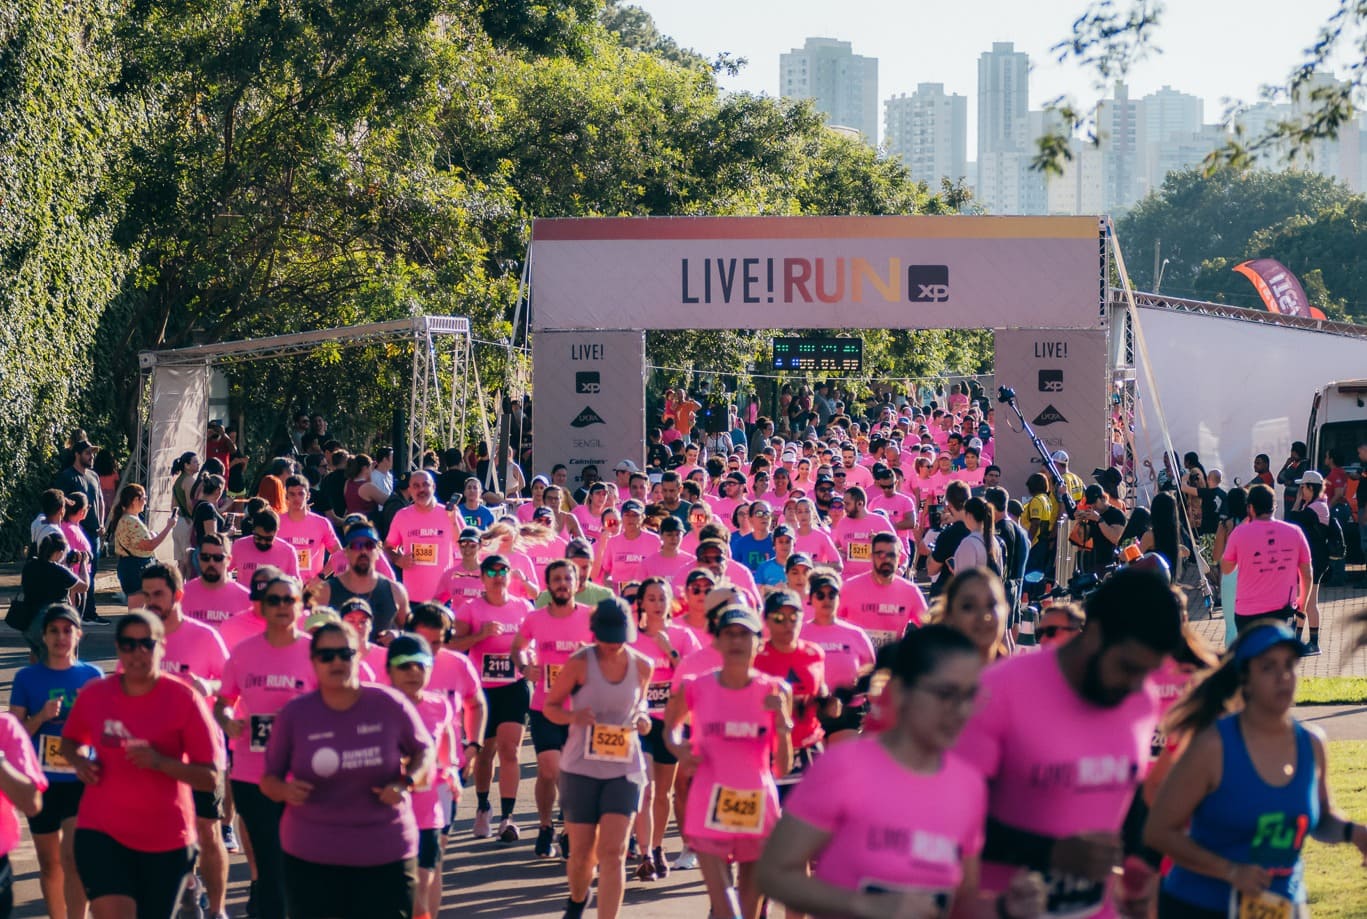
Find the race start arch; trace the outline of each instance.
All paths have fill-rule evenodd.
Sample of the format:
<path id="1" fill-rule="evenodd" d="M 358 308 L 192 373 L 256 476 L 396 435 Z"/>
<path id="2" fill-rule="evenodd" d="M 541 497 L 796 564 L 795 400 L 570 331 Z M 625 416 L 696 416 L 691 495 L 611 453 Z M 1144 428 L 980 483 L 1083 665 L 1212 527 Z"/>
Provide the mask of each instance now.
<path id="1" fill-rule="evenodd" d="M 574 476 L 586 463 L 606 468 L 626 457 L 641 465 L 645 452 L 646 330 L 774 329 L 993 329 L 996 382 L 1016 388 L 1021 408 L 1050 449 L 1067 449 L 1074 469 L 1091 470 L 1105 461 L 1111 384 L 1107 291 L 1108 263 L 1106 220 L 1097 217 L 891 216 L 887 217 L 703 217 L 542 219 L 534 223 L 530 260 L 530 296 L 533 337 L 534 441 L 538 468 L 565 462 Z M 1006 470 L 1029 470 L 1038 461 L 1027 437 L 1008 433 L 1001 414 L 996 457 Z M 1014 492 L 1022 487 L 1024 475 L 1008 483 Z"/>

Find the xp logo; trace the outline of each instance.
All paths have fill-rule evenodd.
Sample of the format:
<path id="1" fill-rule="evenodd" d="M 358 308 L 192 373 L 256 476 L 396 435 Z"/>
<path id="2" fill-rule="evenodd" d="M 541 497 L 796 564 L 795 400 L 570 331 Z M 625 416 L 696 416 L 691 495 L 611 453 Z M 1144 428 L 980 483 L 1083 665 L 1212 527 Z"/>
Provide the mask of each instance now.
<path id="1" fill-rule="evenodd" d="M 1068 423 L 1067 419 L 1050 403 L 1031 423 L 1040 426 L 1046 426 L 1058 423 Z"/>
<path id="2" fill-rule="evenodd" d="M 1041 369 L 1038 375 L 1038 387 L 1040 392 L 1061 392 L 1063 388 L 1063 371 L 1060 369 L 1053 370 Z"/>
<path id="3" fill-rule="evenodd" d="M 949 298 L 949 271 L 947 265 L 910 265 L 907 269 L 907 289 L 909 302 L 946 302 Z"/>
<path id="4" fill-rule="evenodd" d="M 600 373 L 596 371 L 587 371 L 583 372 L 576 372 L 576 393 L 581 394 L 597 394 L 601 393 Z"/>
<path id="5" fill-rule="evenodd" d="M 605 421 L 590 407 L 586 406 L 570 423 L 571 427 L 578 428 L 583 428 L 598 424 L 605 424 Z"/>

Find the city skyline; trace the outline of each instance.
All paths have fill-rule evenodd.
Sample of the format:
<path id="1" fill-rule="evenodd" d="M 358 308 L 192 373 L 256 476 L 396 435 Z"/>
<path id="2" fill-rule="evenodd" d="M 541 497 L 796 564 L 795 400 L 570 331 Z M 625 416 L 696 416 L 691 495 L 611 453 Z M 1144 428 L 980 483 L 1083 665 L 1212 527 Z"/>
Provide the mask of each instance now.
<path id="1" fill-rule="evenodd" d="M 825 0 L 749 0 L 744 4 L 705 0 L 632 0 L 653 16 L 662 32 L 708 57 L 724 51 L 749 60 L 739 74 L 718 77 L 723 89 L 778 95 L 778 55 L 801 45 L 806 37 L 827 37 L 850 42 L 857 54 L 879 59 L 880 122 L 883 102 L 926 83 L 942 83 L 946 93 L 964 95 L 970 99 L 968 148 L 971 157 L 977 151 L 976 74 L 979 55 L 996 42 L 1010 42 L 1031 58 L 1030 108 L 1039 109 L 1046 100 L 1065 94 L 1086 107 L 1105 95 L 1091 74 L 1074 64 L 1058 64 L 1049 48 L 1071 35 L 1071 23 L 1086 8 L 1086 0 L 1054 0 L 1028 5 L 1002 0 L 985 0 L 975 7 L 972 22 L 986 25 L 966 30 L 961 10 L 946 5 L 894 3 L 890 0 L 846 0 L 838 5 Z M 1162 51 L 1135 65 L 1125 79 L 1132 97 L 1145 96 L 1167 85 L 1205 100 L 1205 121 L 1218 122 L 1227 98 L 1256 103 L 1260 85 L 1283 83 L 1336 5 L 1335 0 L 1305 0 L 1288 19 L 1284 5 L 1265 0 L 1187 0 L 1168 4 L 1155 41 Z M 1232 24 L 1273 23 L 1275 27 L 1233 29 Z M 1344 61 L 1333 61 L 1330 67 L 1345 73 Z"/>

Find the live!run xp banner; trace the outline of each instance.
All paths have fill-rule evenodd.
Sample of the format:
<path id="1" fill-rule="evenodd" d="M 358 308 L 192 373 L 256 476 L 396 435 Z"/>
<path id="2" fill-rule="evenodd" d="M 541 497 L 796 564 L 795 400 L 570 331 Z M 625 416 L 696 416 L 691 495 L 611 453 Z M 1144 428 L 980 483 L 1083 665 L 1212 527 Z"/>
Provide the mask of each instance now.
<path id="1" fill-rule="evenodd" d="M 532 323 L 535 329 L 922 328 L 1102 328 L 1104 319 L 1104 236 L 1099 218 L 939 217 L 605 218 L 537 220 L 533 229 L 531 276 Z"/>

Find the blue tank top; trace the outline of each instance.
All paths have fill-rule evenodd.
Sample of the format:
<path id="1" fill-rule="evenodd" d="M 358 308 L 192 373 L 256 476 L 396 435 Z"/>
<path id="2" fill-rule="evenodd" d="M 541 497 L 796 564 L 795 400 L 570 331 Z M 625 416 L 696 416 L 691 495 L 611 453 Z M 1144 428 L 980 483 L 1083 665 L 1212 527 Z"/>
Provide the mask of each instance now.
<path id="1" fill-rule="evenodd" d="M 1271 869 L 1273 876 L 1270 891 L 1298 903 L 1306 903 L 1301 851 L 1319 822 L 1318 771 L 1311 735 L 1298 722 L 1294 724 L 1297 762 L 1293 778 L 1286 786 L 1272 787 L 1259 776 L 1249 754 L 1237 715 L 1228 715 L 1216 722 L 1223 748 L 1221 785 L 1199 804 L 1192 817 L 1188 836 L 1197 844 L 1237 864 L 1255 864 Z M 1229 907 L 1230 886 L 1225 882 L 1175 865 L 1164 882 L 1164 889 L 1174 897 L 1200 908 L 1223 911 Z"/>

